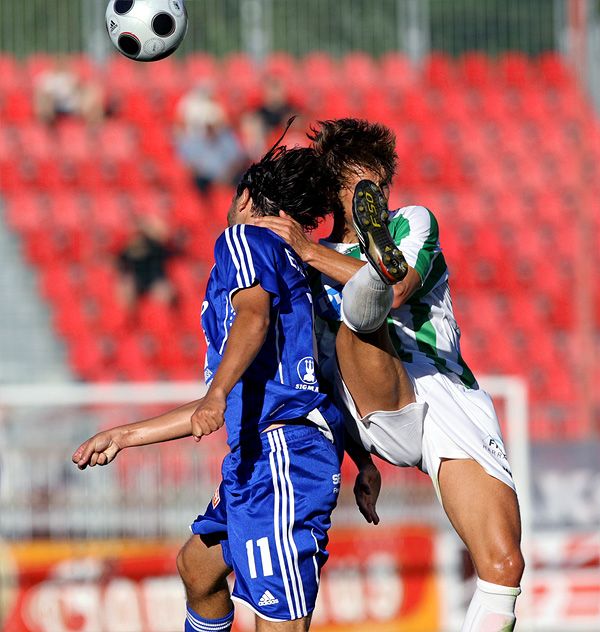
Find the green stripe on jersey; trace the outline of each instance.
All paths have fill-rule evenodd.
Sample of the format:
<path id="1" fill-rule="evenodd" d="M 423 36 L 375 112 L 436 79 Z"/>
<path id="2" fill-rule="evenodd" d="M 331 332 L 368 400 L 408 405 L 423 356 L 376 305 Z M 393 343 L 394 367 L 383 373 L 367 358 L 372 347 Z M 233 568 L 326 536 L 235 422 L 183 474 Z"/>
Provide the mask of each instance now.
<path id="1" fill-rule="evenodd" d="M 404 216 L 400 214 L 390 220 L 388 226 L 390 233 L 396 244 L 399 244 L 402 239 L 406 237 L 410 234 L 410 227 L 409 222 Z"/>
<path id="2" fill-rule="evenodd" d="M 423 303 L 416 303 L 409 306 L 413 324 L 412 328 L 416 335 L 416 341 L 418 349 L 433 361 L 438 370 L 446 373 L 447 369 L 446 360 L 438 355 L 437 348 L 437 334 L 430 320 L 430 316 L 431 312 L 430 305 Z"/>
<path id="3" fill-rule="evenodd" d="M 437 335 L 434 327 L 430 319 L 431 310 L 431 306 L 425 303 L 416 303 L 410 306 L 410 310 L 413 322 L 413 331 L 415 331 L 417 347 L 423 353 L 431 360 L 439 371 L 443 373 L 457 373 L 448 368 L 446 359 L 439 356 L 437 345 Z M 478 388 L 477 382 L 473 374 L 459 353 L 456 362 L 462 369 L 462 374 L 457 374 L 462 383 L 468 388 Z M 397 335 L 392 337 L 393 344 L 395 345 L 401 342 Z M 400 351 L 396 348 L 400 356 Z"/>
<path id="4" fill-rule="evenodd" d="M 360 246 L 357 244 L 351 247 L 346 251 L 343 254 L 357 259 L 361 259 L 361 255 Z"/>
<path id="5" fill-rule="evenodd" d="M 388 330 L 392 344 L 397 353 L 399 358 L 404 362 L 412 363 L 414 359 L 413 354 L 410 352 L 405 350 L 399 337 L 397 332 L 395 323 L 391 317 L 388 317 L 387 322 L 388 326 Z"/>
<path id="6" fill-rule="evenodd" d="M 478 385 L 477 381 L 474 375 L 460 354 L 459 354 L 457 362 L 463 368 L 463 373 L 459 376 L 464 385 L 469 388 L 473 388 L 477 389 Z"/>
<path id="7" fill-rule="evenodd" d="M 435 288 L 442 278 L 447 274 L 448 270 L 443 254 L 440 252 L 435 255 L 431 268 L 421 288 L 415 291 L 410 298 L 408 302 L 417 301 L 426 295 Z"/>

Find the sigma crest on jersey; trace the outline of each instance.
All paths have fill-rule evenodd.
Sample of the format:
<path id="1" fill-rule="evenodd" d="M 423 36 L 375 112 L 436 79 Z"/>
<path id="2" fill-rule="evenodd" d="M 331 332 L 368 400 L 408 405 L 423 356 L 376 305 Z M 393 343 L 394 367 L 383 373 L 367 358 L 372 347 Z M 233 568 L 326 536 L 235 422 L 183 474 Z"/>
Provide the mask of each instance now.
<path id="1" fill-rule="evenodd" d="M 314 357 L 306 356 L 299 361 L 297 365 L 297 373 L 301 383 L 297 383 L 295 387 L 298 390 L 309 390 L 318 391 L 318 381 L 316 375 L 316 369 Z"/>

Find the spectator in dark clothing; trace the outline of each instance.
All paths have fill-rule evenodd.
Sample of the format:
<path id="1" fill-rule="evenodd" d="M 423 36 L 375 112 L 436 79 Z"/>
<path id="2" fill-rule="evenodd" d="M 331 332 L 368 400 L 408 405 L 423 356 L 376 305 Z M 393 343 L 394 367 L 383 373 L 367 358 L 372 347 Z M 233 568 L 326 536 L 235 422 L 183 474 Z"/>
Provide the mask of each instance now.
<path id="1" fill-rule="evenodd" d="M 160 221 L 146 219 L 139 222 L 135 232 L 130 241 L 119 255 L 118 262 L 119 269 L 122 274 L 121 293 L 125 303 L 131 309 L 142 296 L 149 295 L 158 300 L 170 304 L 174 297 L 174 291 L 166 273 L 166 262 L 175 253 L 168 242 L 166 229 Z"/>

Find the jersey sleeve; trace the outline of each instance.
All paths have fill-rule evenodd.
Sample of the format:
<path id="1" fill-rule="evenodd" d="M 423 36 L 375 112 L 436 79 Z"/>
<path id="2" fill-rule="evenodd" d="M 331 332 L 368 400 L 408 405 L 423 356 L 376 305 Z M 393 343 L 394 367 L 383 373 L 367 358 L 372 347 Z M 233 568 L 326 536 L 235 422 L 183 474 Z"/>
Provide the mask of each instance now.
<path id="1" fill-rule="evenodd" d="M 389 227 L 392 236 L 402 252 L 408 264 L 416 270 L 423 283 L 428 276 L 435 258 L 441 251 L 439 240 L 439 229 L 437 221 L 433 213 L 423 206 L 410 206 L 402 209 L 391 219 Z"/>
<path id="2" fill-rule="evenodd" d="M 271 240 L 266 234 L 266 229 L 240 224 L 228 228 L 220 237 L 215 247 L 215 263 L 229 292 L 230 298 L 238 290 L 249 288 L 258 284 L 269 293 L 278 295 L 280 291 L 276 260 Z"/>

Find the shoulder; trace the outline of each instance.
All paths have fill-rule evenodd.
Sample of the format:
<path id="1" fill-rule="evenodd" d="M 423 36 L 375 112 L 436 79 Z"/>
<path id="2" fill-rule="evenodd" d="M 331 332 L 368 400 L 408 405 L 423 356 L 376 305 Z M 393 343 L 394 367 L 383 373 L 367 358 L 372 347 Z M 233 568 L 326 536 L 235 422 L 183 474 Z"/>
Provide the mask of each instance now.
<path id="1" fill-rule="evenodd" d="M 216 250 L 222 250 L 226 249 L 233 250 L 244 249 L 249 250 L 264 251 L 265 249 L 280 248 L 283 242 L 276 234 L 269 230 L 264 228 L 247 224 L 237 224 L 227 228 L 218 238 L 215 247 Z"/>
<path id="2" fill-rule="evenodd" d="M 248 268 L 254 274 L 260 270 L 276 267 L 285 255 L 285 242 L 273 232 L 266 228 L 245 224 L 239 224 L 227 228 L 219 238 L 215 246 L 215 262 L 222 263 L 232 262 L 235 267 Z"/>
<path id="3" fill-rule="evenodd" d="M 390 221 L 398 219 L 412 220 L 424 222 L 428 223 L 435 222 L 437 223 L 434 213 L 427 207 L 419 205 L 409 205 L 390 212 Z"/>
<path id="4" fill-rule="evenodd" d="M 390 212 L 390 230 L 393 234 L 399 232 L 407 236 L 411 234 L 438 234 L 439 228 L 437 220 L 433 212 L 426 207 L 419 205 L 410 205 L 398 209 L 394 211 Z"/>

